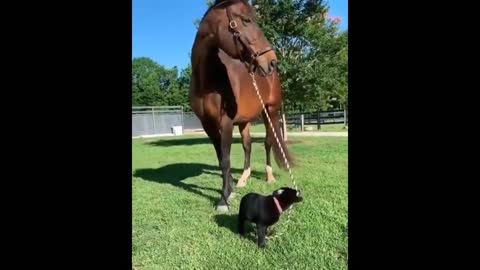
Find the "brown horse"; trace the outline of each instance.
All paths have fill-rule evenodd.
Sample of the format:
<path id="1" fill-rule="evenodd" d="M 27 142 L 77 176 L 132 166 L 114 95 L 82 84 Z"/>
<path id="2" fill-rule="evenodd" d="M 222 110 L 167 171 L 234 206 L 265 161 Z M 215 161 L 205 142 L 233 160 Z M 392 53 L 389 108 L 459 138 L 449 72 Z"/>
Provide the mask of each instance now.
<path id="1" fill-rule="evenodd" d="M 277 58 L 256 22 L 254 11 L 250 5 L 244 0 L 217 0 L 212 7 L 207 10 L 200 23 L 192 49 L 191 59 L 192 71 L 190 90 L 190 102 L 191 108 L 200 120 L 204 129 L 214 146 L 222 174 L 223 183 L 221 197 L 217 205 L 217 211 L 228 211 L 228 199 L 233 191 L 233 179 L 231 175 L 230 154 L 232 139 L 233 126 L 238 125 L 242 133 L 250 122 L 262 113 L 265 123 L 265 115 L 252 83 L 250 73 L 254 75 L 261 95 L 274 126 L 277 136 L 281 136 L 278 111 L 282 101 L 280 81 L 276 68 Z M 278 146 L 267 123 L 267 132 L 265 145 L 267 149 L 273 147 L 275 159 L 280 168 L 285 168 L 285 164 Z M 243 136 L 243 144 L 250 153 L 249 136 Z M 284 142 L 280 139 L 286 157 L 291 163 L 291 158 Z M 267 165 L 269 157 L 269 151 L 267 151 Z M 248 168 L 250 167 L 248 154 Z"/>

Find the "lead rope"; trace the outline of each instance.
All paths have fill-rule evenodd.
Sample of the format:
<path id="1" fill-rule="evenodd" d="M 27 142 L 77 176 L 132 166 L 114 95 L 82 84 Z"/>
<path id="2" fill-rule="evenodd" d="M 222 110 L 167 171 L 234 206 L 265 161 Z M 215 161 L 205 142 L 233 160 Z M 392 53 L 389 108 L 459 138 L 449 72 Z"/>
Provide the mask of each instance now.
<path id="1" fill-rule="evenodd" d="M 273 134 L 275 138 L 281 152 L 284 159 L 284 161 L 289 172 L 290 178 L 294 184 L 295 190 L 298 190 L 298 188 L 292 173 L 289 162 L 288 161 L 279 139 L 274 128 L 271 120 L 267 111 L 266 107 L 260 94 L 259 91 L 257 84 L 256 85 L 255 75 L 253 72 L 249 72 L 250 76 L 251 76 L 253 85 L 256 91 L 256 93 L 262 105 L 263 110 L 265 115 L 266 116 Z M 267 236 L 266 238 L 270 240 L 278 237 L 282 235 L 282 233 L 280 233 L 273 236 Z M 291 208 L 287 213 L 287 220 L 285 224 L 289 224 L 291 212 Z"/>

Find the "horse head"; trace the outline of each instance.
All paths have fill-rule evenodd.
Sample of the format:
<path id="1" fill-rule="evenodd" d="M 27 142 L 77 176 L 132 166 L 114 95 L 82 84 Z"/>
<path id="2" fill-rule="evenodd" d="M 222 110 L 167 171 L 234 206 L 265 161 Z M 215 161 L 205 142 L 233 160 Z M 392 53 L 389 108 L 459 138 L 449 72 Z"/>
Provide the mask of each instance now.
<path id="1" fill-rule="evenodd" d="M 271 75 L 277 66 L 277 59 L 274 51 L 256 21 L 255 11 L 250 4 L 243 0 L 217 0 L 213 6 L 208 10 L 201 23 L 200 28 L 203 24 L 207 24 L 208 29 L 211 29 L 211 33 L 214 46 L 221 49 L 232 58 L 242 61 L 250 72 L 254 72 L 258 70 L 260 75 L 265 76 Z"/>

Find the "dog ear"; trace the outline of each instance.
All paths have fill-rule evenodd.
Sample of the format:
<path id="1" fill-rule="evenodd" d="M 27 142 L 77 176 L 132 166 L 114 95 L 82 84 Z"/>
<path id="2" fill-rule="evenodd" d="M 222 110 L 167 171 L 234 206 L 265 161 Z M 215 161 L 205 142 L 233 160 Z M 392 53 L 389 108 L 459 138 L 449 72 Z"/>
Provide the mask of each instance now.
<path id="1" fill-rule="evenodd" d="M 281 195 L 282 194 L 284 190 L 283 189 L 279 189 L 279 190 L 274 191 L 273 195 Z"/>

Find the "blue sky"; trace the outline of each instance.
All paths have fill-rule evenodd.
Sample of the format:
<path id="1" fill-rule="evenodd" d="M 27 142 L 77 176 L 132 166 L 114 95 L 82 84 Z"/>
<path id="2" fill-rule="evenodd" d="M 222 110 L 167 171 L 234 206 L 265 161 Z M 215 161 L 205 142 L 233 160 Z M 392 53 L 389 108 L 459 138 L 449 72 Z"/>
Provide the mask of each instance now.
<path id="1" fill-rule="evenodd" d="M 132 57 L 148 57 L 169 69 L 176 65 L 180 70 L 187 66 L 190 60 L 189 55 L 196 33 L 196 29 L 193 23 L 195 19 L 198 19 L 202 17 L 207 8 L 205 0 L 132 0 Z M 329 0 L 328 4 L 330 7 L 329 15 L 334 16 L 340 16 L 342 19 L 340 27 L 343 30 L 348 28 L 348 0 Z"/>

